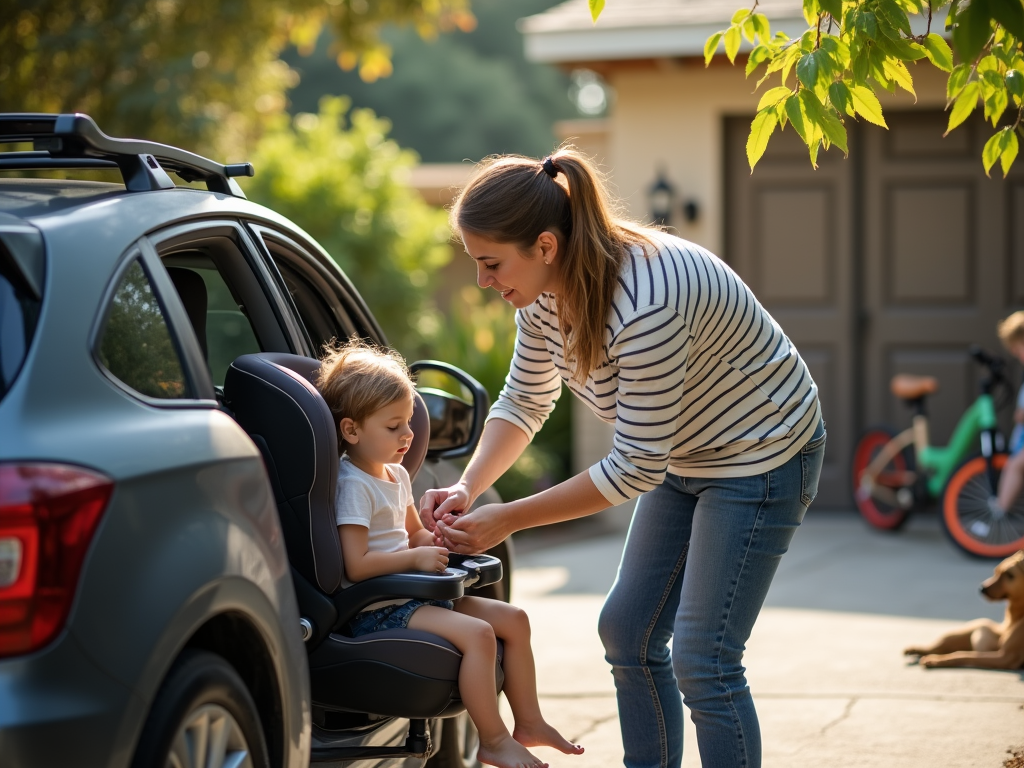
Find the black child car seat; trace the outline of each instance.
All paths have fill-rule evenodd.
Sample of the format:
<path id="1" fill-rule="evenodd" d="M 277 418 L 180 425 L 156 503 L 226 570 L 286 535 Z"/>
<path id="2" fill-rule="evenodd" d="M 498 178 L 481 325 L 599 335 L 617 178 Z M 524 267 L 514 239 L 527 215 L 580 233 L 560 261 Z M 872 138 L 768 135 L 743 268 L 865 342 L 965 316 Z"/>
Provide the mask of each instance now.
<path id="1" fill-rule="evenodd" d="M 334 509 L 339 457 L 336 427 L 327 404 L 313 385 L 319 366 L 318 360 L 282 353 L 242 355 L 231 364 L 225 380 L 225 402 L 263 454 L 276 499 L 292 570 L 309 658 L 313 710 L 368 713 L 416 720 L 452 716 L 464 710 L 457 688 L 461 655 L 451 643 L 430 633 L 409 629 L 381 631 L 354 639 L 341 634 L 346 623 L 365 607 L 377 601 L 405 597 L 442 600 L 460 598 L 466 586 L 492 583 L 501 579 L 501 562 L 489 556 L 464 557 L 453 555 L 444 574 L 404 573 L 373 578 L 342 589 L 343 562 Z M 420 468 L 429 442 L 429 422 L 424 402 L 417 393 L 413 421 L 414 441 L 402 462 L 412 478 Z M 495 674 L 499 691 L 503 681 L 500 641 Z"/>

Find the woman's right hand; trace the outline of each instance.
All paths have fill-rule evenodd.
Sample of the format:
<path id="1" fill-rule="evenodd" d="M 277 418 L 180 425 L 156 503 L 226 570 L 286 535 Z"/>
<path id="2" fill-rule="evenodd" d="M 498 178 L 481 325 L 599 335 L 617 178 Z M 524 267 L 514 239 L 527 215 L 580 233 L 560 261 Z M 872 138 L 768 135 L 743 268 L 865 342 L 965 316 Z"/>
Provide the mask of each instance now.
<path id="1" fill-rule="evenodd" d="M 467 485 L 461 481 L 447 488 L 427 490 L 420 501 L 419 510 L 422 523 L 429 531 L 436 533 L 436 522 L 446 515 L 455 515 L 468 510 L 473 500 Z"/>

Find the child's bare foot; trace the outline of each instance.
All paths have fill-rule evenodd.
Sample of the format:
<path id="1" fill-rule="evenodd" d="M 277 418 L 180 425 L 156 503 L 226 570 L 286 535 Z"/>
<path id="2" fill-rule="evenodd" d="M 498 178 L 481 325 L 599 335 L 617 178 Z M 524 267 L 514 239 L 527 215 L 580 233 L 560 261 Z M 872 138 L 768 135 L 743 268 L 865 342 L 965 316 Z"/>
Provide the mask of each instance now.
<path id="1" fill-rule="evenodd" d="M 490 745 L 485 744 L 482 739 L 478 751 L 478 759 L 483 763 L 501 768 L 548 768 L 548 764 L 542 761 L 529 752 L 524 746 L 512 738 L 506 735 L 501 737 L 498 741 Z"/>
<path id="2" fill-rule="evenodd" d="M 585 751 L 582 746 L 573 744 L 567 740 L 552 726 L 542 720 L 536 724 L 521 724 L 517 723 L 513 732 L 513 738 L 521 744 L 528 747 L 539 746 L 548 746 L 556 749 L 565 754 L 581 754 Z"/>

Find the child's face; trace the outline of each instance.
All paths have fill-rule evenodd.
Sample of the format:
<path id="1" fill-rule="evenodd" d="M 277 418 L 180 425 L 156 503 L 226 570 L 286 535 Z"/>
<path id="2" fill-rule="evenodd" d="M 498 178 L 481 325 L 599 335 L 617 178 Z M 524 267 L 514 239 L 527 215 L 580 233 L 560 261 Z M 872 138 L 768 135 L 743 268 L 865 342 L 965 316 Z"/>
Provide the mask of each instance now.
<path id="1" fill-rule="evenodd" d="M 398 463 L 409 449 L 413 436 L 410 424 L 413 412 L 413 402 L 411 398 L 396 401 L 384 407 L 365 418 L 362 423 L 355 423 L 348 419 L 342 419 L 341 429 L 344 438 L 348 443 L 348 452 L 353 460 L 376 466 L 388 463 Z"/>

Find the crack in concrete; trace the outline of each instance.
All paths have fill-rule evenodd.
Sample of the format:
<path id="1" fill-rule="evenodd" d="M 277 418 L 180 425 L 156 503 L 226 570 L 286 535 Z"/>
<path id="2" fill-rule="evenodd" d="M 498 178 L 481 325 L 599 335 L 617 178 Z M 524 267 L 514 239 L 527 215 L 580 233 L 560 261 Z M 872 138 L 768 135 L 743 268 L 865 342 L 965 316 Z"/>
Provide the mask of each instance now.
<path id="1" fill-rule="evenodd" d="M 592 720 L 589 725 L 582 731 L 572 736 L 569 740 L 575 744 L 579 744 L 586 736 L 596 731 L 601 726 L 613 720 L 618 720 L 618 713 L 614 714 Z"/>
<path id="2" fill-rule="evenodd" d="M 820 729 L 819 736 L 824 736 L 829 729 L 845 720 L 849 717 L 854 706 L 859 699 L 855 697 L 849 699 L 843 711 L 838 717 L 827 723 Z"/>

